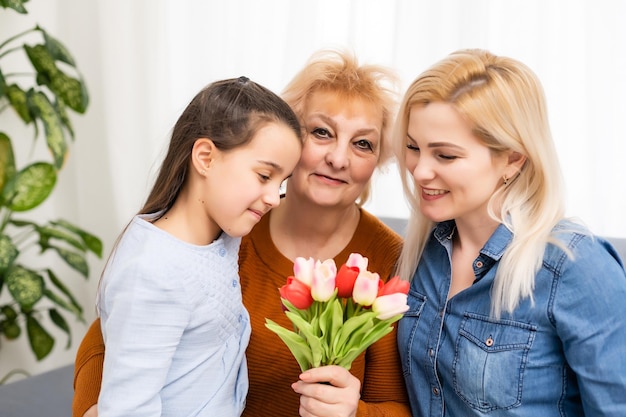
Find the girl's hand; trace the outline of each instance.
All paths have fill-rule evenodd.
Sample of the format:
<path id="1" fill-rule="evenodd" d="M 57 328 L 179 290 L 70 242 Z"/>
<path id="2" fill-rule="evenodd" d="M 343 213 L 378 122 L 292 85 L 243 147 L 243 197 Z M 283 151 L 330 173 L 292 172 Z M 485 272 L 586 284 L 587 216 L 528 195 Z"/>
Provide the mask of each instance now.
<path id="1" fill-rule="evenodd" d="M 332 365 L 307 370 L 300 375 L 300 380 L 291 385 L 294 391 L 300 395 L 300 417 L 321 417 L 330 416 L 355 417 L 360 398 L 361 382 L 343 367 Z"/>

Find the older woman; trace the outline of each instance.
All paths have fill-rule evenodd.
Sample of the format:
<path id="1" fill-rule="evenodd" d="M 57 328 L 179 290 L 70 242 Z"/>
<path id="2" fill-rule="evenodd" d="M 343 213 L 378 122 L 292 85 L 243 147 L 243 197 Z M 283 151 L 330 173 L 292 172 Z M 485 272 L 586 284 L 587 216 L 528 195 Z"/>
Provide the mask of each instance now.
<path id="1" fill-rule="evenodd" d="M 390 154 L 389 131 L 394 113 L 395 93 L 388 87 L 395 85 L 394 74 L 378 66 L 362 65 L 350 54 L 332 51 L 323 51 L 316 54 L 286 87 L 283 97 L 300 117 L 305 134 L 302 156 L 287 184 L 287 191 L 280 206 L 268 213 L 242 242 L 239 259 L 243 301 L 251 316 L 252 334 L 247 353 L 250 386 L 244 416 L 317 416 L 410 416 L 395 339 L 394 331 L 366 350 L 352 365 L 350 372 L 338 366 L 321 367 L 302 373 L 288 349 L 264 324 L 267 317 L 286 327 L 291 325 L 282 310 L 277 290 L 293 272 L 293 262 L 296 257 L 333 258 L 338 266 L 346 261 L 350 253 L 357 252 L 369 258 L 369 270 L 377 272 L 386 279 L 393 273 L 401 248 L 401 238 L 361 207 L 369 195 L 371 178 L 376 169 L 386 162 Z M 75 372 L 74 417 L 82 416 L 97 401 L 104 348 L 96 321 L 79 347 Z"/>

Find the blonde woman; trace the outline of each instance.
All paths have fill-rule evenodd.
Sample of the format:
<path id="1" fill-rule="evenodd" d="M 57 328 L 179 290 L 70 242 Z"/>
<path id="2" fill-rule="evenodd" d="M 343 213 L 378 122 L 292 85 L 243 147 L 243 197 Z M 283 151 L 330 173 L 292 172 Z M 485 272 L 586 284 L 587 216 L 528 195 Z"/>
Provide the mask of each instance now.
<path id="1" fill-rule="evenodd" d="M 626 302 L 626 273 L 616 251 L 604 240 L 591 234 L 587 229 L 564 218 L 562 187 L 556 151 L 550 133 L 543 90 L 535 74 L 521 62 L 480 50 L 460 50 L 446 57 L 419 76 L 409 87 L 400 108 L 395 139 L 405 188 L 412 210 L 399 269 L 402 276 L 412 281 L 408 299 L 411 307 L 398 325 L 398 343 L 413 416 L 626 416 Z"/>

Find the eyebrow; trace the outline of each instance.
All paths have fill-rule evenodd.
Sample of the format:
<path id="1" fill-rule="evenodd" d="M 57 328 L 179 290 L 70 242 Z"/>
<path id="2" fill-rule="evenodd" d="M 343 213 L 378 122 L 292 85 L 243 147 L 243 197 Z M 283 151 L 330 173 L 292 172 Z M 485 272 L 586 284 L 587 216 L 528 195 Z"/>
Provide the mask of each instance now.
<path id="1" fill-rule="evenodd" d="M 284 171 L 283 167 L 282 167 L 276 163 L 271 161 L 259 160 L 257 160 L 257 162 L 271 167 L 282 173 Z"/>
<path id="2" fill-rule="evenodd" d="M 327 124 L 336 125 L 339 123 L 336 121 L 331 117 L 330 117 L 323 113 L 314 113 L 309 116 L 312 117 L 317 117 L 321 119 Z M 355 132 L 355 136 L 368 134 L 369 133 L 375 133 L 379 134 L 380 133 L 379 129 L 375 127 L 370 127 L 372 128 L 365 128 L 359 129 Z"/>
<path id="3" fill-rule="evenodd" d="M 450 147 L 458 149 L 463 149 L 462 147 L 452 143 L 443 141 L 439 141 L 441 142 L 434 142 L 428 143 L 427 147 L 429 148 L 446 147 Z M 412 141 L 416 143 L 417 141 L 408 134 L 407 133 L 407 137 Z"/>

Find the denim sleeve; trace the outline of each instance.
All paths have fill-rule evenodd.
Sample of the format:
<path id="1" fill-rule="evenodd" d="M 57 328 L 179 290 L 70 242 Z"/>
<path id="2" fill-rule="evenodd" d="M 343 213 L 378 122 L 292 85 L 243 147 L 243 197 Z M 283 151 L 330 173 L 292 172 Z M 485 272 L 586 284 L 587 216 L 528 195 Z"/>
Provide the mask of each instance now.
<path id="1" fill-rule="evenodd" d="M 626 356 L 623 351 L 626 346 L 626 272 L 614 249 L 602 239 L 586 236 L 574 235 L 569 247 L 575 259 L 570 259 L 563 252 L 554 266 L 555 278 L 549 313 L 562 342 L 566 360 L 576 376 L 585 413 L 590 416 L 623 416 L 626 409 Z"/>

